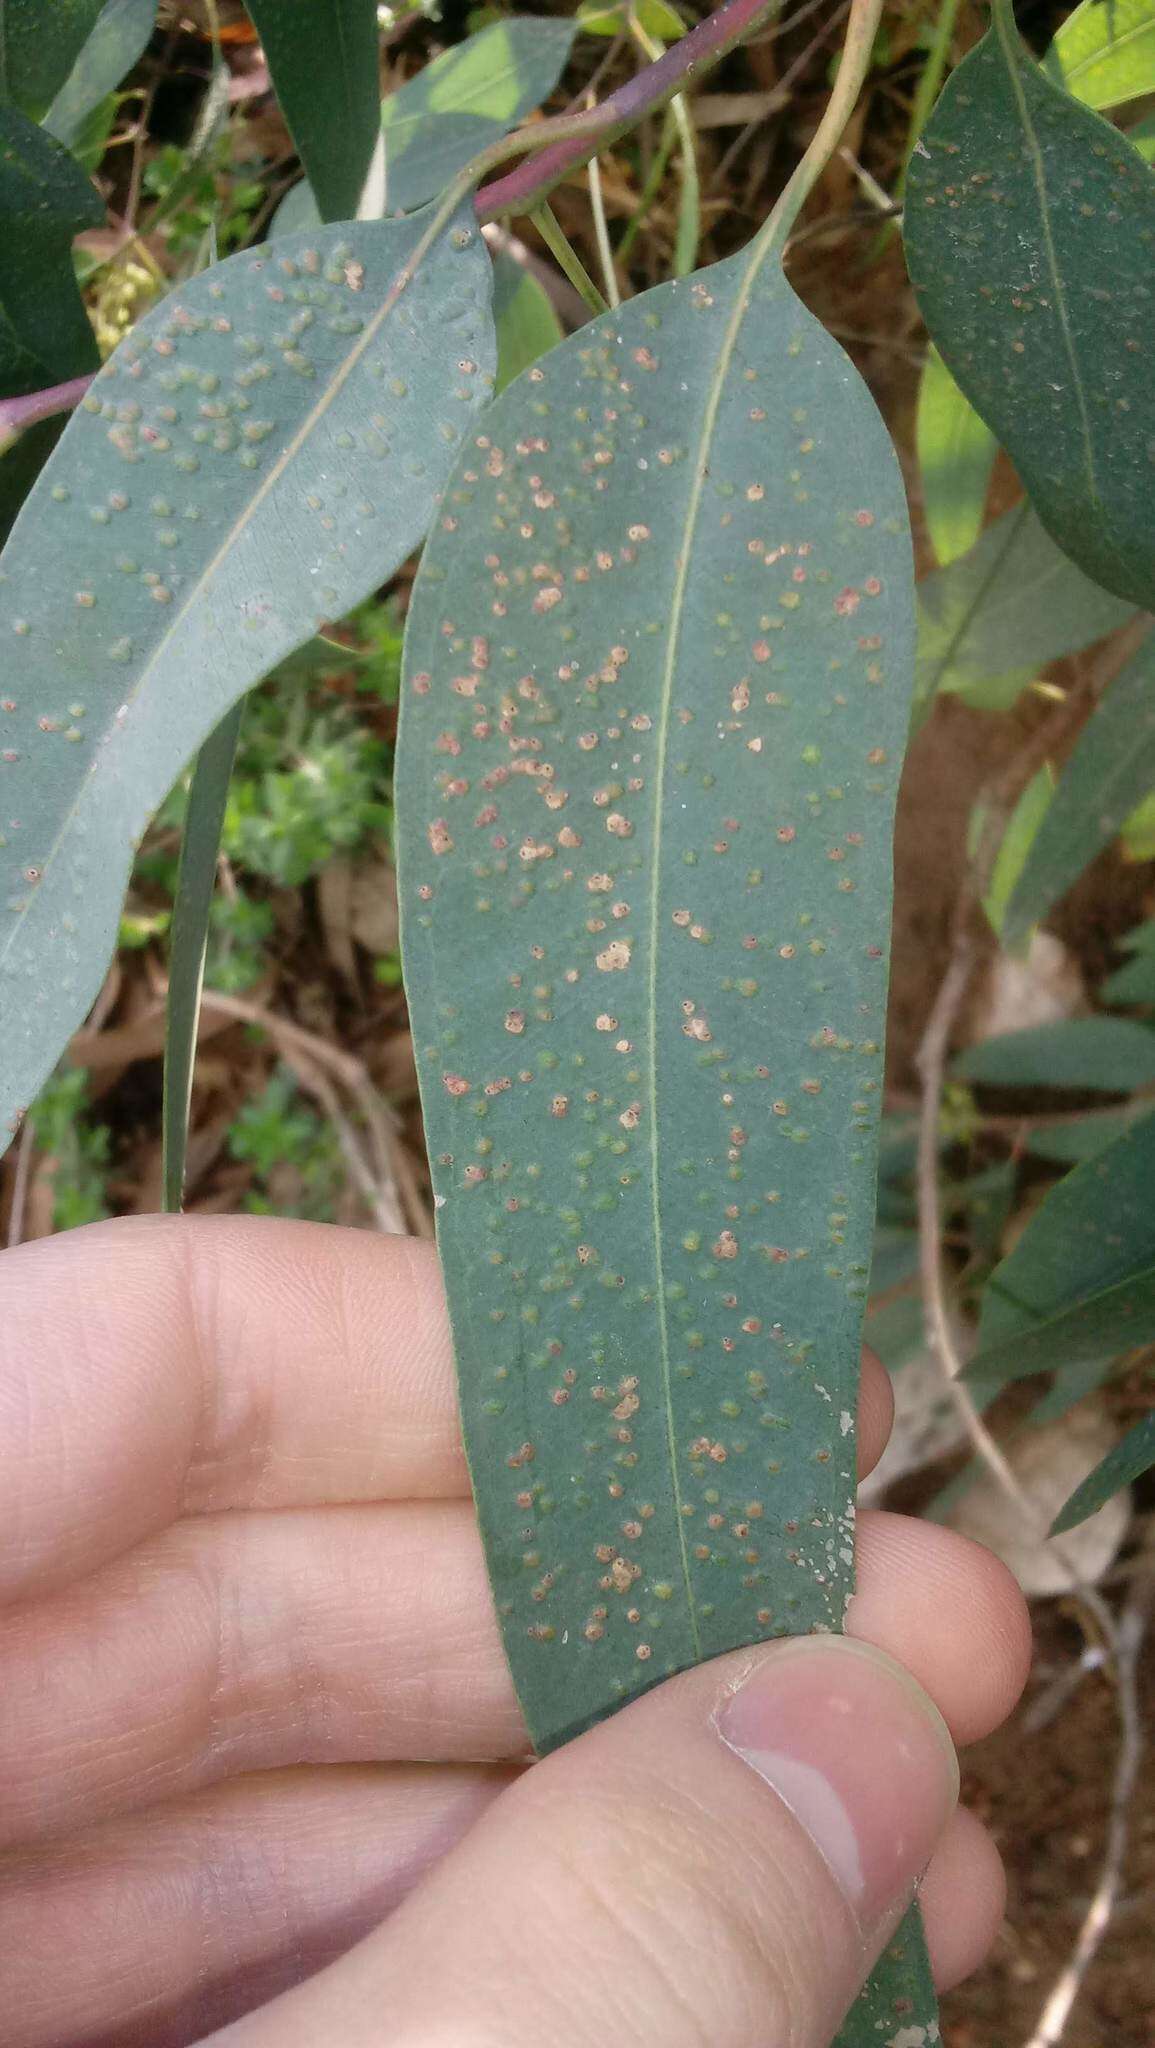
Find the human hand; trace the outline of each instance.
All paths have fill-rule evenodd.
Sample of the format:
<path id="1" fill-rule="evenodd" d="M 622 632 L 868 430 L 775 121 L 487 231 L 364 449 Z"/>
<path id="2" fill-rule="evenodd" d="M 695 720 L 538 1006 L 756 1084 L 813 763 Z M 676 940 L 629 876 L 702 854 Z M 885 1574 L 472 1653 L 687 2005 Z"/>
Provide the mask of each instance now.
<path id="1" fill-rule="evenodd" d="M 921 1896 L 937 1978 L 948 1985 L 979 1961 L 1002 1914 L 1002 1874 L 990 1838 L 954 1801 L 954 1761 L 934 1709 L 888 1658 L 915 1674 L 959 1743 L 985 1735 L 1010 1710 L 1025 1675 L 1029 1634 L 1019 1590 L 996 1560 L 951 1532 L 874 1511 L 860 1516 L 852 1645 L 824 1637 L 736 1654 L 669 1682 L 532 1770 L 490 1602 L 458 1435 L 448 1328 L 433 1250 L 415 1242 L 258 1219 L 144 1219 L 96 1227 L 8 1252 L 0 1262 L 0 1990 L 8 2048 L 175 2048 L 208 2035 L 225 2048 L 588 2048 L 614 2037 L 639 2048 L 822 2048 L 928 1863 Z M 860 1414 L 860 1467 L 875 1463 L 889 1429 L 889 1384 L 868 1360 Z"/>

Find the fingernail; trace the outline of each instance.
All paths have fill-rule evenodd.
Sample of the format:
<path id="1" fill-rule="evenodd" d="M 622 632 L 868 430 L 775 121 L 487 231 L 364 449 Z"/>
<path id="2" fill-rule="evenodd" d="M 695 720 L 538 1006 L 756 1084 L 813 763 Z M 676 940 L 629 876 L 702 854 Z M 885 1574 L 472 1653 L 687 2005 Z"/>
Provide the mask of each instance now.
<path id="1" fill-rule="evenodd" d="M 725 1744 L 772 1788 L 813 1841 L 866 1934 L 893 1919 L 907 1903 L 956 1803 L 959 1771 L 951 1738 L 938 1710 L 912 1678 L 883 1653 L 845 1638 L 810 1637 L 774 1646 L 719 1709 L 715 1725 Z"/>

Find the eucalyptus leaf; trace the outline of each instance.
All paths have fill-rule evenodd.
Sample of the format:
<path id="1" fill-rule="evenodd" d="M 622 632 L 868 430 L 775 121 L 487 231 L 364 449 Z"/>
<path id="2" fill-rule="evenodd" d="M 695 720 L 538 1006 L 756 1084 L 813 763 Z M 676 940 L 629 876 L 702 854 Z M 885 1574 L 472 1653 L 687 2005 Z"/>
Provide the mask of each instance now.
<path id="1" fill-rule="evenodd" d="M 1155 7 L 1150 0 L 1084 0 L 1061 25 L 1045 57 L 1043 68 L 1052 80 L 1095 110 L 1118 105 L 1155 93 Z"/>
<path id="2" fill-rule="evenodd" d="M 1111 975 L 1102 986 L 1101 994 L 1104 1001 L 1117 1005 L 1155 1004 L 1155 958 L 1150 951 L 1140 951 L 1124 966 Z"/>
<path id="3" fill-rule="evenodd" d="M 1077 1164 L 1095 1156 L 1126 1131 L 1149 1105 L 1140 1098 L 1125 1107 L 1106 1111 L 1091 1111 L 1082 1116 L 1070 1116 L 1030 1125 L 1023 1134 L 1026 1147 L 1034 1155 L 1065 1164 Z"/>
<path id="4" fill-rule="evenodd" d="M 1004 937 L 1010 945 L 1038 923 L 1101 851 L 1111 844 L 1138 802 L 1155 787 L 1155 635 L 1149 634 L 1136 654 L 1115 678 L 1090 715 L 1039 826 L 1007 906 Z"/>
<path id="5" fill-rule="evenodd" d="M 1031 861 L 1040 835 L 1045 828 L 1055 795 L 1054 779 L 1048 764 L 1044 763 L 1020 794 L 1001 839 L 983 905 L 993 930 L 1008 949 L 1013 949 L 1019 940 L 1025 938 L 1040 912 L 1026 918 L 1021 925 L 1012 923 L 1008 911 L 1019 893 L 1023 871 Z"/>
<path id="6" fill-rule="evenodd" d="M 998 445 L 994 436 L 958 387 L 936 349 L 930 349 L 920 380 L 916 425 L 916 443 L 927 528 L 939 564 L 945 567 L 974 545 L 982 528 L 986 496 Z"/>
<path id="7" fill-rule="evenodd" d="M 27 501 L 0 562 L 0 639 L 8 648 L 0 735 L 6 842 L 0 849 L 0 1010 L 5 1055 L 0 1083 L 0 1130 L 31 1100 L 98 988 L 112 945 L 132 849 L 155 806 L 228 707 L 284 655 L 381 584 L 422 536 L 470 417 L 491 393 L 494 364 L 488 253 L 465 205 L 410 277 L 409 269 L 431 222 L 364 223 L 235 257 L 187 282 L 142 321 L 101 372 Z"/>
<path id="8" fill-rule="evenodd" d="M 38 121 L 46 111 L 66 79 L 101 11 L 102 0 L 35 0 L 0 0 L 0 99 Z"/>
<path id="9" fill-rule="evenodd" d="M 1155 260 L 1155 181 L 1141 157 L 1114 128 L 1051 82 L 1033 61 L 1015 28 L 1010 0 L 994 0 L 993 28 L 952 74 L 911 161 L 904 219 L 910 272 L 928 328 L 957 382 L 1009 453 L 1046 528 L 1069 557 L 1106 589 L 1138 605 L 1155 606 L 1155 487 L 1149 449 L 1155 444 L 1155 379 L 1151 363 Z"/>
<path id="10" fill-rule="evenodd" d="M 1155 1083 L 1155 1031 L 1137 1021 L 1103 1016 L 1058 1021 L 998 1035 L 971 1046 L 954 1061 L 953 1072 L 957 1078 L 1002 1088 L 1070 1088 L 1119 1094 Z"/>
<path id="11" fill-rule="evenodd" d="M 516 16 L 490 25 L 446 51 L 380 104 L 380 122 L 385 141 L 386 209 L 390 214 L 414 209 L 439 193 L 478 152 L 532 112 L 551 92 L 565 65 L 576 29 L 572 21 Z M 310 228 L 317 222 L 316 202 L 307 180 L 293 187 L 278 210 L 271 231 L 274 236 Z"/>
<path id="12" fill-rule="evenodd" d="M 243 697 L 234 704 L 201 748 L 192 777 L 183 830 L 169 946 L 169 983 L 166 1002 L 162 1124 L 162 1176 L 165 1213 L 179 1213 L 183 1202 L 189 1114 L 209 922 L 224 818 L 244 707 Z"/>
<path id="13" fill-rule="evenodd" d="M 562 328 L 548 296 L 535 276 L 511 256 L 503 252 L 494 258 L 494 314 L 497 338 L 497 371 L 496 388 L 500 392 L 521 373 L 562 340 Z"/>
<path id="14" fill-rule="evenodd" d="M 848 361 L 757 246 L 690 279 L 660 286 L 571 336 L 501 395 L 459 463 L 416 581 L 407 632 L 396 792 L 403 951 L 474 1490 L 508 1656 L 534 1744 L 549 1749 L 672 1672 L 741 1643 L 840 1624 L 852 1583 L 853 1441 L 860 1329 L 872 1251 L 894 795 L 907 716 L 913 633 L 908 527 L 900 471 L 872 401 Z M 934 2014 L 919 1932 L 911 1923 L 903 1983 L 923 2026 Z M 863 2041 L 894 2006 L 894 1981 L 876 1979 L 846 2037 Z"/>
<path id="15" fill-rule="evenodd" d="M 250 0 L 248 10 L 259 34 L 279 102 L 324 221 L 348 220 L 356 215 L 378 137 L 379 94 L 377 0 L 328 0 L 323 10 L 296 0 Z"/>
<path id="16" fill-rule="evenodd" d="M 1102 638 L 1133 615 L 1133 607 L 1081 574 L 1043 529 L 1026 500 L 987 527 L 966 556 L 923 579 L 918 586 L 919 614 L 917 701 L 924 707 L 937 691 L 957 693 L 991 708 L 1006 708 L 1046 664 Z"/>
<path id="17" fill-rule="evenodd" d="M 87 134 L 91 118 L 125 78 L 146 48 L 155 22 L 158 0 L 106 0 L 84 45 L 44 117 L 43 125 L 65 148 L 80 149 Z"/>
<path id="18" fill-rule="evenodd" d="M 48 134 L 12 107 L 0 104 L 0 395 L 17 395 L 85 374 L 99 363 L 95 340 L 74 279 L 70 246 L 77 232 L 104 224 L 105 210 L 97 191 L 70 155 Z"/>
<path id="19" fill-rule="evenodd" d="M 1144 1415 L 1094 1469 L 1071 1496 L 1052 1526 L 1051 1535 L 1059 1535 L 1076 1526 L 1098 1511 L 1105 1503 L 1155 1465 L 1155 1412 Z"/>
<path id="20" fill-rule="evenodd" d="M 977 1353 L 969 1370 L 974 1376 L 995 1385 L 1036 1372 L 1108 1356 L 1141 1340 L 1155 1310 L 1155 1214 L 1149 1197 L 1155 1168 L 1155 1115 L 1147 1114 L 1113 1143 L 1062 1179 L 1036 1211 L 1012 1251 L 995 1270 L 983 1292 Z"/>

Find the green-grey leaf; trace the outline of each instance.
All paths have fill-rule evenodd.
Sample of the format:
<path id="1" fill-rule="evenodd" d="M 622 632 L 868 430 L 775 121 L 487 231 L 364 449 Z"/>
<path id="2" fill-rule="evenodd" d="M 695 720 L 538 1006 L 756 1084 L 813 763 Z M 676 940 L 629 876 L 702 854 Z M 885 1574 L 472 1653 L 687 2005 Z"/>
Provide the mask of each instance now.
<path id="1" fill-rule="evenodd" d="M 65 147 L 74 148 L 83 136 L 91 117 L 126 76 L 147 46 L 156 16 L 156 0 L 105 0 L 97 21 L 45 115 L 43 125 Z"/>
<path id="2" fill-rule="evenodd" d="M 208 930 L 224 818 L 244 707 L 243 697 L 232 706 L 201 748 L 192 776 L 182 836 L 169 946 L 169 978 L 166 1005 L 162 1121 L 162 1171 L 163 1205 L 166 1213 L 180 1213 L 183 1201 L 188 1124 Z"/>
<path id="3" fill-rule="evenodd" d="M 926 523 L 938 562 L 945 567 L 972 547 L 981 532 L 987 491 L 997 448 L 996 439 L 958 387 L 936 349 L 930 349 L 920 381 L 916 425 L 916 441 Z"/>
<path id="4" fill-rule="evenodd" d="M 101 0 L 37 0 L 0 0 L 0 100 L 18 108 L 34 120 L 39 120 L 66 79 L 101 10 Z"/>
<path id="5" fill-rule="evenodd" d="M 1044 525 L 1066 553 L 1103 587 L 1138 605 L 1155 606 L 1155 375 L 1152 370 L 1152 278 L 1155 273 L 1155 180 L 1140 156 L 1114 128 L 1053 84 L 1031 59 L 1014 26 L 1010 0 L 995 0 L 993 27 L 951 76 L 911 162 L 904 219 L 910 272 L 928 328 L 955 379 L 1012 457 Z"/>
<path id="6" fill-rule="evenodd" d="M 1112 1353 L 1143 1339 L 1136 1335 L 1155 1300 L 1155 1215 L 1149 1195 L 1155 1170 L 1155 1115 L 1148 1114 L 1102 1151 L 1067 1175 L 1049 1194 L 1010 1253 L 995 1270 L 982 1295 L 978 1351 L 971 1368 L 976 1377 L 997 1383 Z"/>
<path id="7" fill-rule="evenodd" d="M 744 254 L 638 298 L 564 342 L 502 394 L 457 468 L 416 582 L 407 635 L 397 793 L 403 948 L 473 1483 L 507 1651 L 533 1740 L 547 1750 L 673 1671 L 743 1642 L 840 1624 L 852 1580 L 853 1432 L 860 1327 L 871 1259 L 894 793 L 907 715 L 912 643 L 909 536 L 900 473 L 875 407 L 847 360 L 772 267 Z M 929 1982 L 912 1961 L 918 2020 L 931 2021 Z M 890 1994 L 880 1990 L 853 2023 L 869 2030 Z"/>
<path id="8" fill-rule="evenodd" d="M 49 135 L 10 106 L 0 105 L 0 394 L 16 395 L 83 374 L 98 364 L 97 346 L 73 276 L 70 245 L 78 231 L 102 225 L 106 213 L 98 193 L 71 156 Z"/>
<path id="9" fill-rule="evenodd" d="M 0 848 L 0 1016 L 5 1053 L 0 1084 L 0 1131 L 33 1096 L 98 987 L 112 943 L 133 843 L 185 763 L 238 696 L 327 619 L 340 615 L 388 576 L 422 535 L 471 415 L 490 393 L 494 365 L 488 254 L 465 206 L 402 290 L 398 289 L 428 222 L 367 223 L 236 257 L 182 286 L 135 328 L 95 382 L 27 502 L 0 563 L 0 632 L 10 710 L 0 716 L 0 767 L 6 840 Z"/>
<path id="10" fill-rule="evenodd" d="M 1140 1097 L 1122 1108 L 1087 1113 L 1032 1125 L 1025 1130 L 1024 1139 L 1028 1150 L 1035 1155 L 1065 1164 L 1078 1164 L 1095 1156 L 1124 1132 L 1151 1105 Z"/>
<path id="11" fill-rule="evenodd" d="M 328 0 L 323 10 L 296 0 L 252 0 L 248 10 L 260 36 L 277 96 L 324 221 L 347 220 L 356 214 L 378 136 L 378 33 L 376 0 Z"/>
<path id="12" fill-rule="evenodd" d="M 1081 574 L 1045 532 L 1026 501 L 991 524 L 964 557 L 923 579 L 918 586 L 919 616 L 917 699 L 924 706 L 937 690 L 954 692 L 992 708 L 1006 708 L 1047 662 L 1081 649 L 1131 618 L 1134 608 Z"/>
<path id="13" fill-rule="evenodd" d="M 1052 1526 L 1051 1535 L 1059 1535 L 1074 1527 L 1099 1510 L 1104 1504 L 1155 1464 L 1155 1412 L 1144 1415 L 1100 1462 L 1070 1497 Z"/>
<path id="14" fill-rule="evenodd" d="M 497 391 L 502 391 L 518 375 L 559 343 L 563 337 L 560 322 L 543 287 L 525 267 L 503 252 L 494 258 L 494 313 L 497 337 Z"/>
<path id="15" fill-rule="evenodd" d="M 386 149 L 386 208 L 389 213 L 410 211 L 439 193 L 473 157 L 540 104 L 553 89 L 568 57 L 576 27 L 572 21 L 516 16 L 490 25 L 445 52 L 380 104 L 380 121 Z M 312 227 L 318 217 L 310 185 L 304 181 L 291 189 L 276 214 L 273 235 Z"/>
<path id="16" fill-rule="evenodd" d="M 1149 634 L 1136 654 L 1117 676 L 1090 715 L 1047 808 L 1007 907 L 1004 932 L 1005 943 L 1013 944 L 1047 913 L 1092 861 L 1114 839 L 1137 804 L 1155 785 L 1155 635 Z"/>
<path id="17" fill-rule="evenodd" d="M 1155 1031 L 1137 1021 L 1096 1015 L 1032 1027 L 989 1038 L 966 1049 L 953 1064 L 955 1077 L 1002 1088 L 1046 1087 L 1122 1093 L 1155 1083 Z"/>
<path id="18" fill-rule="evenodd" d="M 1044 60 L 1044 70 L 1051 79 L 1088 106 L 1101 109 L 1122 104 L 1155 93 L 1155 7 L 1150 0 L 1084 0 L 1058 29 Z"/>
<path id="19" fill-rule="evenodd" d="M 1044 825 L 1054 798 L 1055 784 L 1049 765 L 1045 763 L 1022 791 L 1004 830 L 983 902 L 983 907 L 994 931 L 1008 949 L 1012 949 L 1020 937 L 1026 934 L 1035 920 L 1028 917 L 1021 933 L 1008 923 L 1008 907 L 1019 885 L 1021 876 Z M 985 821 L 985 806 L 978 806 L 973 816 Z"/>
<path id="20" fill-rule="evenodd" d="M 1126 965 L 1112 974 L 1102 986 L 1101 995 L 1103 1000 L 1113 1005 L 1155 1004 L 1155 958 L 1150 951 L 1140 951 Z"/>

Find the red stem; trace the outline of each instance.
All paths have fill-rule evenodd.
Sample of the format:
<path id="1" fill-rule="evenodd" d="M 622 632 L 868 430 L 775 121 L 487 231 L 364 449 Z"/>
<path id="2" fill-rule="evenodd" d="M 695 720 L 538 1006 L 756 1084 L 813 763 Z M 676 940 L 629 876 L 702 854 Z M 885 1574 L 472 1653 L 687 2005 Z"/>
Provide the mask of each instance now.
<path id="1" fill-rule="evenodd" d="M 6 437 L 53 415 L 73 409 L 81 400 L 91 384 L 95 371 L 52 387 L 28 394 L 0 400 L 0 445 Z"/>

